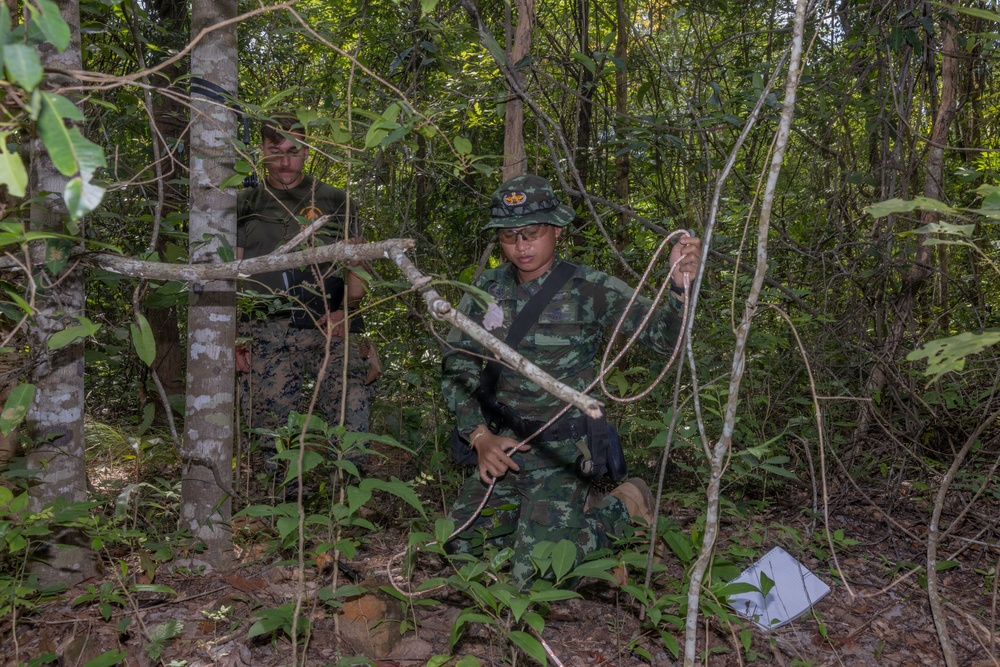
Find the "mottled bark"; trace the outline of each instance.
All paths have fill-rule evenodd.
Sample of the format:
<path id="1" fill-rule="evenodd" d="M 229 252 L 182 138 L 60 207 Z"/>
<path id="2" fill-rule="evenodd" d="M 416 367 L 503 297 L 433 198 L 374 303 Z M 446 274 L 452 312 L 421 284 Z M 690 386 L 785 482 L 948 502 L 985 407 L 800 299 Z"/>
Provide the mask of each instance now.
<path id="1" fill-rule="evenodd" d="M 231 486 L 235 373 L 234 362 L 235 326 L 235 282 L 230 280 L 192 281 L 189 295 L 186 409 L 182 451 L 183 467 L 181 524 L 206 545 L 205 558 L 216 567 L 225 567 L 231 562 L 230 501 L 223 489 Z M 231 109 L 202 97 L 192 98 L 191 167 L 190 257 L 192 263 L 217 263 L 221 237 L 235 247 L 235 191 L 217 186 L 232 173 L 236 154 L 231 140 L 236 136 L 236 118 Z M 236 30 L 234 24 L 207 33 L 192 50 L 191 73 L 233 92 L 237 85 Z M 197 0 L 193 4 L 192 35 L 236 16 L 236 0 Z"/>
<path id="2" fill-rule="evenodd" d="M 40 472 L 30 489 L 30 509 L 35 512 L 56 502 L 83 502 L 87 500 L 87 479 L 83 431 L 84 389 L 84 343 L 82 339 L 57 350 L 49 350 L 48 341 L 53 334 L 77 323 L 75 318 L 84 314 L 85 296 L 82 272 L 71 262 L 56 276 L 42 268 L 33 276 L 38 286 L 35 315 L 27 333 L 32 359 L 31 380 L 36 386 L 35 398 L 26 419 L 26 431 L 33 444 L 28 457 L 29 467 Z M 53 533 L 39 549 L 31 566 L 42 582 L 73 585 L 95 574 L 96 562 L 85 533 L 74 529 L 61 529 Z M 61 196 L 67 181 L 54 166 L 41 140 L 36 137 L 30 143 L 30 196 L 35 198 L 30 211 L 31 230 L 66 234 L 67 209 Z M 82 69 L 79 6 L 75 0 L 57 2 L 62 17 L 69 25 L 72 37 L 68 47 L 62 54 L 49 44 L 39 46 L 42 64 L 49 71 L 74 71 Z M 44 85 L 51 88 L 73 85 L 77 82 L 59 73 L 47 78 Z M 59 285 L 49 290 L 41 288 L 57 280 Z"/>

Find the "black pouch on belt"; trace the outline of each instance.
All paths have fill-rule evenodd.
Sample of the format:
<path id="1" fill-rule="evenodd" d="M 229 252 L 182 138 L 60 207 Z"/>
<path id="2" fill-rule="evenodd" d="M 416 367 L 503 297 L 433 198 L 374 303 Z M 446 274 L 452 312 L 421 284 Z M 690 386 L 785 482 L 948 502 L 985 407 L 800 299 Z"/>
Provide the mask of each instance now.
<path id="1" fill-rule="evenodd" d="M 590 458 L 586 459 L 582 454 L 577 460 L 577 473 L 582 477 L 595 480 L 608 479 L 615 481 L 623 480 L 627 475 L 627 466 L 618 433 L 615 426 L 602 417 L 598 419 L 587 418 L 587 440 Z"/>

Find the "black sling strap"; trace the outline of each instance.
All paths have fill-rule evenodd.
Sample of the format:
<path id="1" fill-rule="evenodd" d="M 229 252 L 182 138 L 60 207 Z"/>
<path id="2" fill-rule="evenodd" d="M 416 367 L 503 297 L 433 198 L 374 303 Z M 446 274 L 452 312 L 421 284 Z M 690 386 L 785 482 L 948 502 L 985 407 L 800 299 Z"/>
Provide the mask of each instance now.
<path id="1" fill-rule="evenodd" d="M 561 261 L 541 286 L 514 318 L 509 329 L 504 343 L 515 350 L 525 335 L 537 321 L 543 310 L 557 292 L 577 270 L 577 265 L 567 261 Z M 500 430 L 502 417 L 496 408 L 500 407 L 496 398 L 496 390 L 503 368 L 501 362 L 495 359 L 488 362 L 481 372 L 479 386 L 476 391 L 476 397 L 480 404 L 488 428 L 495 433 Z"/>

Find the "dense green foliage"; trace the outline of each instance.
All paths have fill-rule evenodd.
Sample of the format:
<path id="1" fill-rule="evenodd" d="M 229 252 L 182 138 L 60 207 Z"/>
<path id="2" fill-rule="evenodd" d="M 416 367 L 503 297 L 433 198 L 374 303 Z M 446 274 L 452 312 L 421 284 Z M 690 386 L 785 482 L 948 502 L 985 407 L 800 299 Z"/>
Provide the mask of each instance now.
<path id="1" fill-rule="evenodd" d="M 850 1 L 819 8 L 807 21 L 805 67 L 767 239 L 768 281 L 753 320 L 730 461 L 723 482 L 726 511 L 737 514 L 768 499 L 775 485 L 817 487 L 817 476 L 864 477 L 887 485 L 914 478 L 927 489 L 974 433 L 975 443 L 957 486 L 980 489 L 997 457 L 995 411 L 998 274 L 999 144 L 993 71 L 1000 19 L 990 1 L 959 11 L 937 3 L 895 0 L 887 5 Z M 697 381 L 682 375 L 677 426 L 672 434 L 674 382 L 665 382 L 644 402 L 611 408 L 635 468 L 654 469 L 670 441 L 668 494 L 697 502 L 710 472 L 704 446 L 722 433 L 734 338 L 758 259 L 757 215 L 783 97 L 793 4 L 582 0 L 539 3 L 531 56 L 511 65 L 525 77 L 527 168 L 557 181 L 580 215 L 560 252 L 635 283 L 665 230 L 714 228 L 692 336 Z M 255 168 L 258 120 L 274 110 L 294 109 L 309 128 L 313 176 L 346 188 L 359 206 L 366 239 L 413 238 L 415 262 L 453 299 L 482 263 L 491 239 L 480 231 L 489 194 L 499 183 L 509 89 L 505 69 L 464 4 L 432 0 L 385 2 L 302 0 L 288 9 L 241 1 L 240 84 L 231 101 L 247 115 L 251 136 L 232 138 L 241 158 L 234 183 Z M 28 141 L 37 132 L 75 185 L 64 194 L 73 215 L 66 234 L 140 258 L 186 262 L 187 5 L 173 0 L 134 3 L 82 0 L 83 90 L 45 91 L 32 49 L 45 42 L 66 46 L 46 0 L 28 0 L 29 30 L 0 20 L 6 96 L 0 123 L 0 245 L 9 257 L 26 247 Z M 165 507 L 176 492 L 170 473 L 173 453 L 164 423 L 153 419 L 156 394 L 149 371 L 183 344 L 185 289 L 181 283 L 136 281 L 93 269 L 87 275 L 87 319 L 71 335 L 87 337 L 87 411 L 92 434 L 103 423 L 133 439 L 136 480 L 118 491 L 119 512 L 105 518 L 122 531 L 94 538 L 125 543 L 158 560 L 177 545 L 167 514 L 139 509 L 138 496 Z M 385 368 L 373 420 L 393 481 L 381 486 L 348 469 L 354 500 L 335 499 L 309 516 L 320 552 L 357 546 L 330 537 L 338 528 L 375 528 L 356 513 L 376 489 L 402 499 L 393 518 L 439 536 L 431 518 L 462 475 L 447 462 L 448 418 L 438 387 L 441 328 L 390 262 L 376 263 L 364 314 Z M 32 288 L 7 264 L 0 271 L 1 353 L 0 390 L 25 377 L 28 359 L 16 332 L 29 323 Z M 520 604 L 481 588 L 485 570 L 467 563 L 450 584 L 470 594 L 494 624 Z M 665 361 L 635 350 L 608 379 L 623 396 L 646 386 Z M 0 494 L 0 529 L 12 553 L 25 550 L 30 528 L 20 496 Z M 928 164 L 944 89 L 954 86 L 957 110 L 947 130 L 940 179 Z M 671 631 L 681 628 L 682 587 L 677 581 L 660 600 L 637 587 L 629 592 L 648 609 L 667 614 Z M 509 4 L 483 0 L 476 10 L 501 50 L 510 38 Z M 277 517 L 276 550 L 294 548 L 291 508 L 242 504 L 247 515 Z M 710 220 L 716 181 L 761 97 L 761 115 L 734 156 L 735 167 L 723 184 L 718 217 Z M 32 396 L 16 388 L 0 423 L 6 429 L 22 419 Z M 668 542 L 686 567 L 699 541 L 669 526 Z M 1 603 L 30 605 L 50 592 L 36 587 Z M 927 196 L 930 179 L 941 203 L 872 205 Z M 292 632 L 289 610 L 265 622 L 266 630 Z M 533 636 L 521 631 L 514 643 L 542 661 Z M 837 457 L 825 472 L 817 469 L 821 444 Z M 944 33 L 954 27 L 957 53 L 942 52 Z M 20 574 L 23 560 L 7 555 L 0 568 Z M 912 276 L 919 248 L 929 249 L 921 266 L 928 275 Z M 180 373 L 175 374 L 171 400 L 182 407 Z M 957 59 L 952 81 L 943 82 L 946 57 Z M 80 96 L 81 115 L 63 96 Z"/>

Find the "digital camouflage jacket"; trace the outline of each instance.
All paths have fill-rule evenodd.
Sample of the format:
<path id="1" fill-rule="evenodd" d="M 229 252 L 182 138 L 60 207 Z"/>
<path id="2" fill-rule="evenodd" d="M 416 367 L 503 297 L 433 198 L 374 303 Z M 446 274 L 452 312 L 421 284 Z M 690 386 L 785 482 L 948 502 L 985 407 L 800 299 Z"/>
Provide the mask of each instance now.
<path id="1" fill-rule="evenodd" d="M 596 378 L 604 345 L 633 293 L 632 289 L 621 280 L 586 266 L 579 266 L 573 275 L 555 295 L 517 347 L 518 352 L 564 384 L 581 391 Z M 475 394 L 484 360 L 480 357 L 492 355 L 460 330 L 453 328 L 449 333 L 443 357 L 442 388 L 446 402 L 455 415 L 457 428 L 463 436 L 468 436 L 483 420 Z M 484 272 L 474 285 L 492 296 L 503 310 L 504 324 L 491 332 L 503 341 L 514 317 L 552 272 L 518 285 L 515 266 L 506 264 Z M 505 369 L 498 383 L 497 398 L 525 419 L 547 421 L 561 409 L 560 401 L 517 373 Z M 638 341 L 662 355 L 670 355 L 680 332 L 682 304 L 668 293 L 641 334 Z M 532 451 L 515 454 L 515 461 L 523 470 L 573 463 L 579 453 L 574 442 L 532 443 Z M 651 299 L 639 296 L 622 328 L 620 340 L 628 340 L 651 306 Z M 480 323 L 486 310 L 467 294 L 460 302 L 459 310 Z M 573 407 L 564 418 L 578 418 L 581 413 Z"/>

